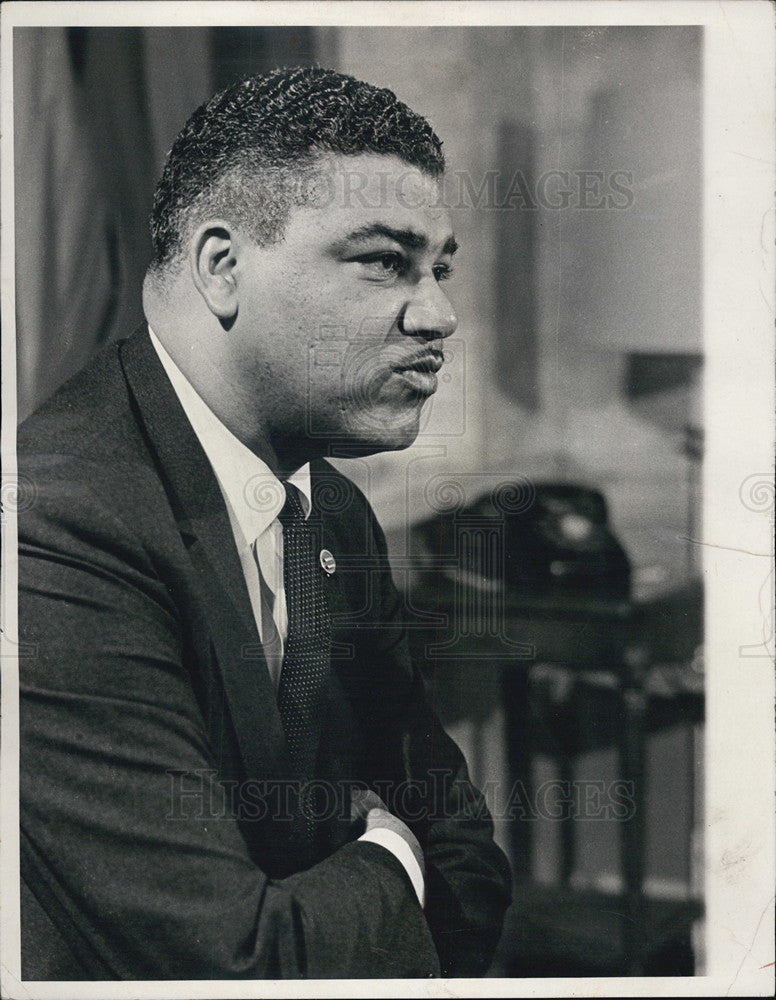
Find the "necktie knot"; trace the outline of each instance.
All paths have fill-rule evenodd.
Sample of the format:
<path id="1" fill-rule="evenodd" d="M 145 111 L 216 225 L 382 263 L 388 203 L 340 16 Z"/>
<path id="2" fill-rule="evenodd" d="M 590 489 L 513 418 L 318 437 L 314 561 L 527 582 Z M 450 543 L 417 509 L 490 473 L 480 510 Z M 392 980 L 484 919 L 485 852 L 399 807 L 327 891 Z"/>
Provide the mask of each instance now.
<path id="1" fill-rule="evenodd" d="M 303 507 L 301 501 L 299 490 L 292 484 L 287 482 L 283 484 L 286 495 L 286 500 L 283 507 L 278 515 L 279 522 L 285 527 L 291 527 L 301 525 L 305 520 L 305 516 Z"/>

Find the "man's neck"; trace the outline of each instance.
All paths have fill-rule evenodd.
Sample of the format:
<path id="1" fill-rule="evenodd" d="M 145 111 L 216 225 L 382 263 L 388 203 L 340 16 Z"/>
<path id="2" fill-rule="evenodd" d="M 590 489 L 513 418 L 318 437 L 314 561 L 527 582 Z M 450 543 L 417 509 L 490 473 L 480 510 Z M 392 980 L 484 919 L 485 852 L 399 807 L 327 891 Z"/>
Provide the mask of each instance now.
<path id="1" fill-rule="evenodd" d="M 149 328 L 157 350 L 163 352 L 163 358 L 173 365 L 214 415 L 238 440 L 263 461 L 278 479 L 285 480 L 317 455 L 310 455 L 308 446 L 295 447 L 289 442 L 278 443 L 273 440 L 267 428 L 256 418 L 246 419 L 253 409 L 248 400 L 241 399 L 240 392 L 223 377 L 216 366 L 209 367 L 205 376 L 201 363 L 202 355 L 196 356 L 199 363 L 162 339 L 154 328 L 149 323 Z"/>

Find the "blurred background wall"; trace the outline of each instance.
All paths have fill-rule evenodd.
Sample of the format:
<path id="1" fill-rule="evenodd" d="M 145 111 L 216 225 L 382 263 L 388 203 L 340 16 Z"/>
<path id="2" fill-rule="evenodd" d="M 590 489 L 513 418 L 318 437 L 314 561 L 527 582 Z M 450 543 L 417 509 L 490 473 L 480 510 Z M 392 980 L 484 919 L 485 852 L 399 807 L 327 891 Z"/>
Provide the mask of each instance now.
<path id="1" fill-rule="evenodd" d="M 426 488 L 435 476 L 457 476 L 473 496 L 497 479 L 587 483 L 606 494 L 614 529 L 632 559 L 636 594 L 647 598 L 696 573 L 697 489 L 701 360 L 701 31 L 693 27 L 497 28 L 29 28 L 14 30 L 18 385 L 21 419 L 104 343 L 129 333 L 142 319 L 140 288 L 150 249 L 147 220 L 155 181 L 178 129 L 197 104 L 236 77 L 280 65 L 320 63 L 387 87 L 430 120 L 444 141 L 449 173 L 446 192 L 461 249 L 450 291 L 460 317 L 440 390 L 427 408 L 422 434 L 411 450 L 346 463 L 343 468 L 366 489 L 386 530 L 398 567 L 407 552 L 407 527 L 432 515 Z M 648 746 L 647 884 L 650 892 L 677 897 L 693 891 L 689 848 L 692 804 L 699 777 L 691 725 L 678 723 L 653 735 Z M 467 668 L 449 671 L 448 726 L 464 747 L 477 781 L 504 777 L 504 718 L 496 672 Z M 575 876 L 580 885 L 617 887 L 620 878 L 615 829 L 590 823 L 582 832 Z M 534 838 L 534 875 L 552 883 L 557 859 L 555 834 L 550 824 Z M 598 749 L 579 761 L 580 774 L 614 776 L 614 752 Z M 509 846 L 503 822 L 497 836 Z"/>

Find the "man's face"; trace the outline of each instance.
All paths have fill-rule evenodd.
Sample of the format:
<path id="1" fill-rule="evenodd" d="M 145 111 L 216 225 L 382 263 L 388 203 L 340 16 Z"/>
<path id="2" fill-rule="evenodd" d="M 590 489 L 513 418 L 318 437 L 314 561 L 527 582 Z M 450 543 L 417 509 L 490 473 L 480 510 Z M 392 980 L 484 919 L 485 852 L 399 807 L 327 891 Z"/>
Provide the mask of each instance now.
<path id="1" fill-rule="evenodd" d="M 331 445 L 341 444 L 360 454 L 409 446 L 418 434 L 421 409 L 436 388 L 443 339 L 453 333 L 458 322 L 441 284 L 450 272 L 455 245 L 447 212 L 441 205 L 436 181 L 393 156 L 364 155 L 356 157 L 336 156 L 327 161 L 314 202 L 292 210 L 282 243 L 263 248 L 251 243 L 243 251 L 235 274 L 239 292 L 238 316 L 229 340 L 230 364 L 246 406 L 254 406 L 278 454 L 287 451 L 295 456 L 327 453 Z"/>

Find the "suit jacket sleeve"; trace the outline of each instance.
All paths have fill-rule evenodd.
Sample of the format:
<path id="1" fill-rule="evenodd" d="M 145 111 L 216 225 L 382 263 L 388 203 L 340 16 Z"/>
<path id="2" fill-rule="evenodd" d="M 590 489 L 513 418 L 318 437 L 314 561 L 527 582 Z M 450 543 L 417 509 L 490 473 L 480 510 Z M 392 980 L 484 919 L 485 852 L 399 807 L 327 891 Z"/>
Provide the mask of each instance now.
<path id="1" fill-rule="evenodd" d="M 420 672 L 411 658 L 401 599 L 391 577 L 384 534 L 370 510 L 377 552 L 383 564 L 380 579 L 382 626 L 378 629 L 383 687 L 373 692 L 372 705 L 390 705 L 394 717 L 372 731 L 385 733 L 394 743 L 393 758 L 398 784 L 383 787 L 389 808 L 410 826 L 424 849 L 426 864 L 426 915 L 440 960 L 443 977 L 471 977 L 483 975 L 490 963 L 502 929 L 504 913 L 510 901 L 511 875 L 505 856 L 493 840 L 493 824 L 483 796 L 471 783 L 465 760 L 429 706 Z"/>
<path id="2" fill-rule="evenodd" d="M 159 574 L 159 554 L 141 545 L 125 503 L 117 505 L 102 484 L 104 469 L 85 460 L 40 456 L 23 467 L 37 489 L 34 506 L 20 520 L 20 642 L 21 830 L 25 881 L 48 921 L 59 926 L 73 951 L 81 956 L 81 975 L 71 967 L 69 978 L 188 979 L 407 976 L 438 975 L 438 961 L 425 919 L 403 868 L 391 854 L 375 844 L 351 842 L 311 869 L 284 879 L 269 879 L 249 855 L 223 784 L 217 780 L 219 751 L 207 738 L 181 639 L 180 608 Z M 41 978 L 61 960 L 45 961 L 47 942 L 42 934 L 22 947 L 29 960 L 24 978 Z M 176 801 L 175 782 L 183 781 L 190 794 Z M 22 935 L 36 934 L 32 921 Z"/>

